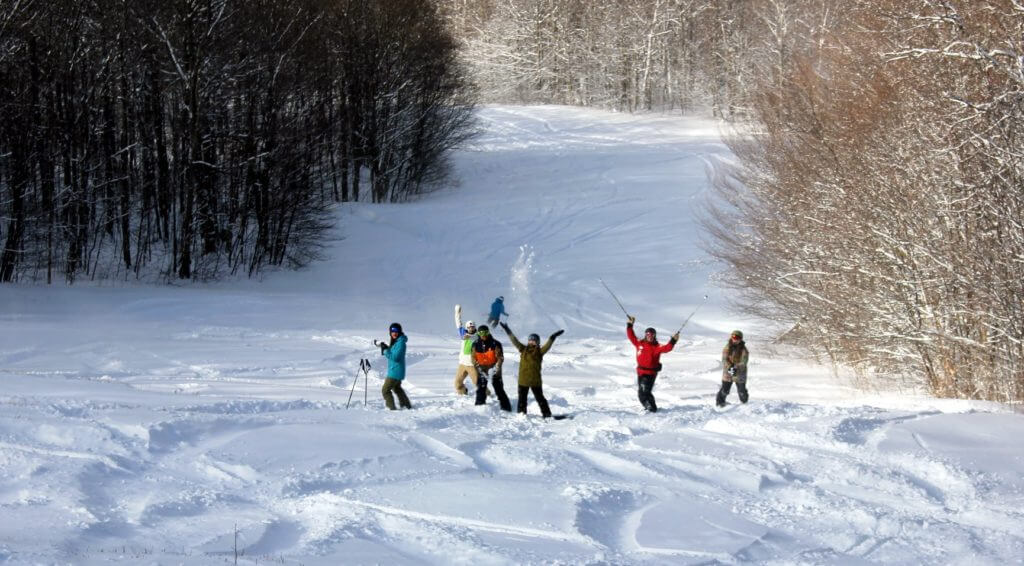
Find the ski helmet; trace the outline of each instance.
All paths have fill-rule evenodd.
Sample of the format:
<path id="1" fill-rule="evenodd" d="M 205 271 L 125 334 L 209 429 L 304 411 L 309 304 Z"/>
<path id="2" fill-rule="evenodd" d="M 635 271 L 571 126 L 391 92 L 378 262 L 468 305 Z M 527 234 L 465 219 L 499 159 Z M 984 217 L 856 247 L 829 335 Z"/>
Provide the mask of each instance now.
<path id="1" fill-rule="evenodd" d="M 465 328 L 469 329 L 470 328 L 475 328 L 475 324 L 474 322 L 470 320 L 471 321 L 467 321 L 465 325 Z"/>
<path id="2" fill-rule="evenodd" d="M 477 330 L 479 334 L 484 335 L 490 334 L 489 333 L 489 327 L 486 325 L 481 325 Z"/>
<path id="3" fill-rule="evenodd" d="M 539 335 L 535 333 L 531 333 L 528 337 L 528 342 L 531 341 L 539 343 L 540 339 Z"/>
<path id="4" fill-rule="evenodd" d="M 400 334 L 402 333 L 402 327 L 400 323 L 394 322 L 390 324 L 389 331 L 390 332 L 392 332 Z"/>

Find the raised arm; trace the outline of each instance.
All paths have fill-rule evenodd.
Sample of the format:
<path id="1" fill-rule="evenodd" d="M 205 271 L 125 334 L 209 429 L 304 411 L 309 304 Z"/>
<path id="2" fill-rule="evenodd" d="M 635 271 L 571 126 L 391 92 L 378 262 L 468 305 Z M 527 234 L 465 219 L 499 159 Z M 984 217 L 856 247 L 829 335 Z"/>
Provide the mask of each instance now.
<path id="1" fill-rule="evenodd" d="M 513 345 L 517 350 L 521 352 L 524 350 L 525 346 L 519 341 L 506 323 L 502 322 L 500 325 L 504 331 L 505 331 Z"/>
<path id="2" fill-rule="evenodd" d="M 634 322 L 631 319 L 626 326 L 626 333 L 627 337 L 630 341 L 634 347 L 638 346 L 639 342 L 635 334 L 633 327 Z"/>
<path id="3" fill-rule="evenodd" d="M 564 333 L 564 329 L 560 329 L 552 334 L 544 345 L 541 350 L 542 355 L 547 353 L 553 344 L 556 338 L 557 338 Z"/>

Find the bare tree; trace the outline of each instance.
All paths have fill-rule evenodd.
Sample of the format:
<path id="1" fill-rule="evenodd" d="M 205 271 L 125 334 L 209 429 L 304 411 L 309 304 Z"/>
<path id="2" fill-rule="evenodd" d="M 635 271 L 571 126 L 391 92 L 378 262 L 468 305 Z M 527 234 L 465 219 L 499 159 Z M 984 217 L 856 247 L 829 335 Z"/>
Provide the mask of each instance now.
<path id="1" fill-rule="evenodd" d="M 730 206 L 713 208 L 709 225 L 713 235 L 710 251 L 727 263 L 742 307 L 790 324 L 786 336 L 881 380 L 907 376 L 941 396 L 1020 400 L 1021 327 L 1019 321 L 1022 273 L 1019 262 L 1000 260 L 1020 256 L 1020 210 L 1011 189 L 1020 171 L 1009 155 L 1019 155 L 1016 136 L 1003 137 L 1006 114 L 991 112 L 1006 93 L 1015 93 L 1013 55 L 1006 55 L 1005 76 L 994 75 L 992 62 L 948 52 L 965 29 L 981 31 L 969 53 L 993 53 L 975 46 L 993 40 L 995 3 L 958 13 L 948 1 L 940 6 L 925 2 L 916 10 L 864 0 L 849 8 L 841 28 L 796 52 L 788 68 L 777 65 L 751 99 L 752 124 L 731 142 L 741 164 L 718 169 L 717 185 Z"/>
<path id="2" fill-rule="evenodd" d="M 407 199 L 444 180 L 447 153 L 471 133 L 472 90 L 455 55 L 456 45 L 427 0 L 413 0 L 368 6 L 364 3 L 306 0 L 240 2 L 236 0 L 102 0 L 37 4 L 22 0 L 7 4 L 0 18 L 0 207 L 3 218 L 0 280 L 106 277 L 214 278 L 226 273 L 255 274 L 267 266 L 300 266 L 317 257 L 331 203 L 348 198 L 365 170 L 376 201 Z"/>

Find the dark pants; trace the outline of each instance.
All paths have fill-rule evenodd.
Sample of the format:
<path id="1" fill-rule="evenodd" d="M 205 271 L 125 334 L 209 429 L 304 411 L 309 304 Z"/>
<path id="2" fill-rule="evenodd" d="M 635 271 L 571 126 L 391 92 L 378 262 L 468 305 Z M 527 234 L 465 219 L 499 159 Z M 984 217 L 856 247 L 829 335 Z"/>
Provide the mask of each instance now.
<path id="1" fill-rule="evenodd" d="M 656 412 L 657 408 L 653 394 L 653 390 L 656 378 L 656 375 L 638 375 L 638 398 L 645 409 L 650 412 Z"/>
<path id="2" fill-rule="evenodd" d="M 729 394 L 731 390 L 732 382 L 728 381 L 723 381 L 716 398 L 716 403 L 718 406 L 722 406 L 726 404 L 726 398 Z M 746 384 L 738 382 L 737 384 L 737 391 L 741 403 L 747 403 L 748 399 L 748 392 L 746 388 Z"/>
<path id="3" fill-rule="evenodd" d="M 511 406 L 510 401 L 504 389 L 502 376 L 495 375 L 491 379 L 493 389 L 498 399 L 501 410 L 506 411 L 511 411 Z M 488 379 L 487 375 L 491 368 L 486 369 L 480 368 L 478 371 L 478 383 L 475 405 L 481 405 L 485 404 L 487 395 L 487 387 Z"/>
<path id="4" fill-rule="evenodd" d="M 552 415 L 546 399 L 543 393 L 542 386 L 528 387 L 519 385 L 518 388 L 518 403 L 517 412 L 523 414 L 527 414 L 527 396 L 529 391 L 532 391 L 536 402 L 540 408 L 543 417 L 548 418 Z"/>
<path id="5" fill-rule="evenodd" d="M 411 409 L 411 404 L 407 396 L 402 387 L 402 380 L 398 380 L 390 378 L 386 378 L 382 387 L 382 394 L 388 409 L 392 410 L 396 409 L 392 392 L 398 397 L 399 404 L 402 408 Z"/>

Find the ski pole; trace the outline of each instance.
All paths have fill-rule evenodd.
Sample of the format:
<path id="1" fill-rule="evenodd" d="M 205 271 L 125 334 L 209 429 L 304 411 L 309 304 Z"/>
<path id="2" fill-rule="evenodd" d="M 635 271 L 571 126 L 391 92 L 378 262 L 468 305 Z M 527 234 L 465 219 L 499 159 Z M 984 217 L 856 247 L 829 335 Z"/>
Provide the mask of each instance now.
<path id="1" fill-rule="evenodd" d="M 678 334 L 682 330 L 701 306 L 705 303 L 709 295 L 704 295 L 702 301 L 690 314 L 685 320 L 677 332 Z"/>
<path id="2" fill-rule="evenodd" d="M 357 371 L 354 377 L 352 387 L 350 391 L 350 395 L 346 404 L 346 409 L 348 409 L 353 395 L 355 386 L 358 380 L 358 375 L 359 371 Z M 362 366 L 362 361 L 361 359 L 360 370 Z"/>
<path id="3" fill-rule="evenodd" d="M 368 359 L 362 359 L 361 364 L 364 374 L 364 408 L 367 404 L 368 400 L 368 372 L 370 368 L 370 363 Z"/>
<path id="4" fill-rule="evenodd" d="M 603 279 L 599 278 L 599 280 L 613 298 L 623 312 L 628 317 L 630 316 L 617 297 L 611 290 L 603 280 Z"/>

